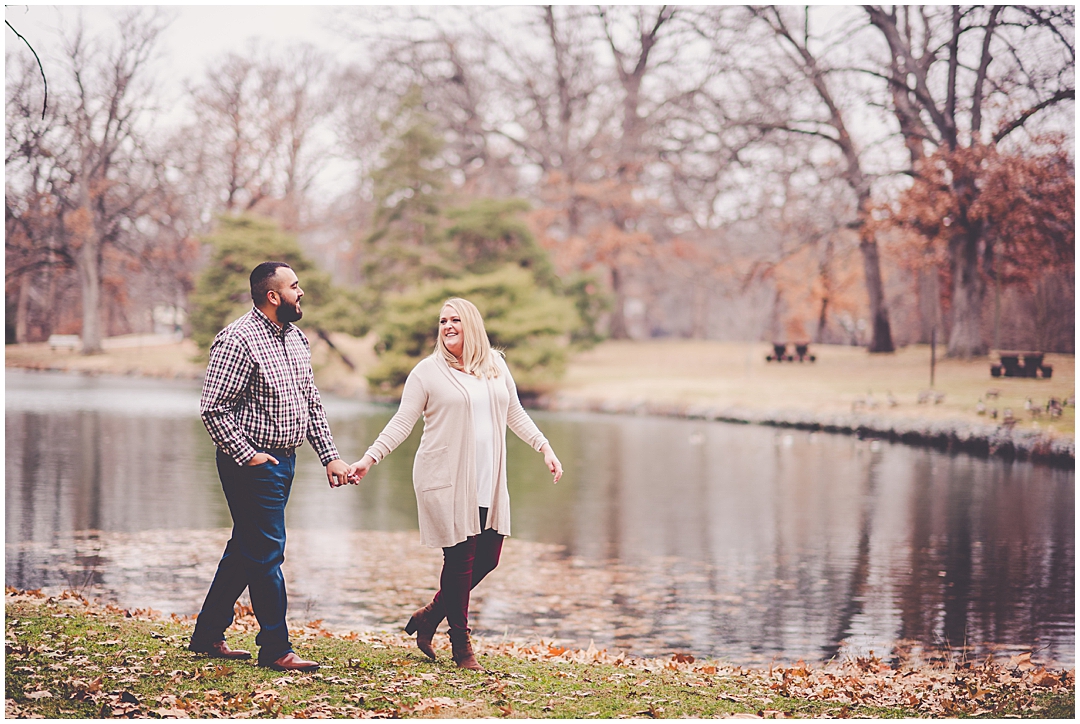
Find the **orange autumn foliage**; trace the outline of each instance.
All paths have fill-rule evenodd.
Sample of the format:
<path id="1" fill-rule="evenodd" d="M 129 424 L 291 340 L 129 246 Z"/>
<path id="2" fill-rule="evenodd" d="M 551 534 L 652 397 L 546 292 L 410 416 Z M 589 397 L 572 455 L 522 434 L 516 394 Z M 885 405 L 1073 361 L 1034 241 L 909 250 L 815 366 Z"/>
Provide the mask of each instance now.
<path id="1" fill-rule="evenodd" d="M 885 218 L 884 225 L 915 233 L 898 250 L 898 260 L 910 269 L 936 267 L 941 273 L 947 290 L 951 285 L 950 244 L 959 244 L 964 234 L 982 233 L 979 271 L 989 282 L 996 273 L 1003 285 L 1029 285 L 1050 270 L 1073 270 L 1075 241 L 1075 185 L 1073 161 L 1061 138 L 1045 142 L 1040 153 L 1003 152 L 995 146 L 978 145 L 953 151 L 940 150 L 919 165 L 916 180 Z"/>

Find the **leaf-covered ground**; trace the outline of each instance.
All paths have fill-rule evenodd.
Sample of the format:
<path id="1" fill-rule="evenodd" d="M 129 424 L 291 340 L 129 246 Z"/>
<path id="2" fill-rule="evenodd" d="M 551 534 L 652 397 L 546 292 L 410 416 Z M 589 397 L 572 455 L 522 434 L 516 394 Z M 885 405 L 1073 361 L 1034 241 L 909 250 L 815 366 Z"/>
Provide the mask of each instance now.
<path id="1" fill-rule="evenodd" d="M 476 646 L 485 673 L 462 672 L 452 664 L 444 634 L 437 637 L 439 661 L 429 662 L 404 635 L 334 633 L 315 620 L 292 629 L 294 644 L 302 654 L 323 662 L 316 674 L 282 674 L 242 662 L 223 663 L 185 651 L 192 621 L 93 604 L 71 593 L 55 597 L 7 589 L 5 630 L 6 716 L 16 718 L 188 718 L 357 718 L 446 717 L 613 718 L 742 717 L 1074 717 L 1075 672 L 1050 671 L 1033 665 L 1025 654 L 1005 663 L 941 661 L 915 668 L 894 668 L 871 656 L 817 668 L 802 664 L 787 667 L 747 668 L 697 660 L 679 653 L 665 659 L 638 659 L 596 650 L 569 650 L 541 641 L 529 644 L 477 639 Z M 228 634 L 231 646 L 252 648 L 257 625 L 247 609 Z"/>

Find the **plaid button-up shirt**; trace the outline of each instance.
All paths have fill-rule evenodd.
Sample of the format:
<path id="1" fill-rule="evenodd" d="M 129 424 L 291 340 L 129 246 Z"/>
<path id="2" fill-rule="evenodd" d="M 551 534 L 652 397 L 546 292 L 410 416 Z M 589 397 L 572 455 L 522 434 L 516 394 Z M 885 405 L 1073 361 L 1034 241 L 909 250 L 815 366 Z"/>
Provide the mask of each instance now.
<path id="1" fill-rule="evenodd" d="M 299 447 L 306 436 L 312 445 L 324 466 L 339 457 L 313 377 L 309 342 L 301 330 L 287 322 L 280 330 L 260 309 L 255 308 L 218 333 L 212 345 L 200 403 L 201 417 L 214 443 L 240 465 L 244 465 L 259 451 Z"/>

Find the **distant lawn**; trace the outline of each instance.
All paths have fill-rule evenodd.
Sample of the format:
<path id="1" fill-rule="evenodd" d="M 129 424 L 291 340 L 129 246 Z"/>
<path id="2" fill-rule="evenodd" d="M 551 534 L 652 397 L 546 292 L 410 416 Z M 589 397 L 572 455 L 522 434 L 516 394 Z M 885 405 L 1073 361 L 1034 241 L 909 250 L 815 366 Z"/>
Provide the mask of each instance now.
<path id="1" fill-rule="evenodd" d="M 1075 431 L 1075 407 L 1067 407 L 1060 419 L 1034 418 L 1024 409 L 1027 398 L 1042 409 L 1050 397 L 1067 398 L 1074 395 L 1074 356 L 1047 354 L 1044 363 L 1054 366 L 1051 380 L 990 377 L 990 358 L 969 361 L 937 359 L 934 390 L 945 395 L 941 404 L 917 404 L 918 392 L 930 389 L 930 346 L 912 345 L 892 354 L 872 355 L 861 348 L 832 345 L 810 345 L 817 362 L 765 362 L 772 345 L 755 343 L 666 340 L 642 342 L 607 342 L 575 357 L 555 394 L 583 399 L 632 400 L 704 404 L 758 410 L 790 410 L 822 414 L 851 412 L 859 401 L 877 406 L 859 406 L 859 411 L 876 415 L 995 424 L 988 415 L 978 416 L 975 406 L 982 398 L 989 409 L 1013 409 L 1020 429 L 1039 429 L 1054 435 L 1072 436 Z M 986 397 L 993 388 L 1001 393 L 996 400 Z M 898 404 L 891 408 L 887 400 L 890 393 Z"/>

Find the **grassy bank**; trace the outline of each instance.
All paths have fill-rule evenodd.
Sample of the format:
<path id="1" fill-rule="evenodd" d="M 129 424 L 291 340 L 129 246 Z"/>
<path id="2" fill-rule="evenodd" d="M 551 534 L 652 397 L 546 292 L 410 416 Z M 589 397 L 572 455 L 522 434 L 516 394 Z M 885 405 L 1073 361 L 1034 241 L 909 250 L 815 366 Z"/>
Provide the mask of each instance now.
<path id="1" fill-rule="evenodd" d="M 913 345 L 888 355 L 871 355 L 861 348 L 832 345 L 812 345 L 816 363 L 768 363 L 769 344 L 686 340 L 661 340 L 644 342 L 610 341 L 572 357 L 563 380 L 545 396 L 558 408 L 591 407 L 621 409 L 635 405 L 694 405 L 742 411 L 750 417 L 769 415 L 779 418 L 813 415 L 868 415 L 887 421 L 922 421 L 988 428 L 999 426 L 1007 408 L 1014 412 L 1017 432 L 1069 439 L 1075 434 L 1075 406 L 1066 406 L 1061 417 L 1051 418 L 1044 412 L 1047 400 L 1072 398 L 1076 387 L 1073 356 L 1046 354 L 1045 363 L 1054 366 L 1052 379 L 991 378 L 989 359 L 936 361 L 934 388 L 938 402 L 919 404 L 920 393 L 930 389 L 930 351 L 927 345 Z M 6 366 L 79 372 L 199 378 L 203 372 L 193 342 L 186 340 L 178 344 L 112 349 L 89 358 L 68 350 L 52 350 L 45 344 L 6 346 Z M 376 363 L 372 338 L 359 339 L 337 334 L 332 335 L 337 353 L 312 334 L 313 360 L 320 389 L 350 396 L 366 396 L 364 373 Z M 1037 417 L 1026 409 L 1030 405 L 1043 412 Z M 353 364 L 350 370 L 340 352 Z"/>
<path id="2" fill-rule="evenodd" d="M 9 589 L 6 596 L 6 713 L 8 717 L 90 718 L 121 717 L 472 718 L 476 717 L 541 718 L 816 717 L 1072 717 L 1075 705 L 1075 673 L 1043 671 L 1022 655 L 1006 664 L 941 662 L 917 668 L 894 668 L 874 657 L 820 667 L 798 666 L 749 669 L 675 654 L 669 659 L 632 659 L 595 651 L 569 651 L 542 643 L 526 645 L 478 640 L 477 649 L 485 674 L 456 670 L 444 649 L 435 663 L 426 659 L 401 635 L 328 632 L 316 621 L 291 630 L 298 651 L 324 664 L 317 674 L 285 674 L 255 667 L 249 662 L 220 662 L 191 654 L 184 649 L 192 622 L 94 605 L 71 594 L 54 598 Z M 253 648 L 255 624 L 250 614 L 241 616 L 228 635 L 233 647 Z"/>
<path id="3" fill-rule="evenodd" d="M 603 400 L 611 402 L 643 402 L 702 405 L 757 411 L 810 413 L 819 415 L 868 414 L 887 419 L 917 419 L 977 425 L 999 425 L 1007 407 L 1017 418 L 1016 430 L 1038 430 L 1050 436 L 1073 436 L 1075 429 L 1075 407 L 1067 406 L 1060 418 L 1049 419 L 1043 408 L 1050 397 L 1065 399 L 1075 394 L 1074 358 L 1070 355 L 1046 355 L 1045 363 L 1054 366 L 1052 379 L 991 378 L 989 358 L 969 360 L 945 359 L 936 360 L 933 391 L 942 397 L 938 402 L 919 403 L 919 393 L 930 390 L 930 346 L 913 344 L 892 354 L 870 355 L 862 348 L 832 345 L 811 345 L 815 363 L 766 362 L 772 345 L 754 343 L 666 340 L 646 342 L 607 342 L 576 356 L 552 397 L 567 400 Z M 1024 408 L 1029 399 L 1044 412 L 1036 418 Z M 996 420 L 989 416 L 994 408 L 1000 413 Z M 979 414 L 980 399 L 987 409 Z"/>

